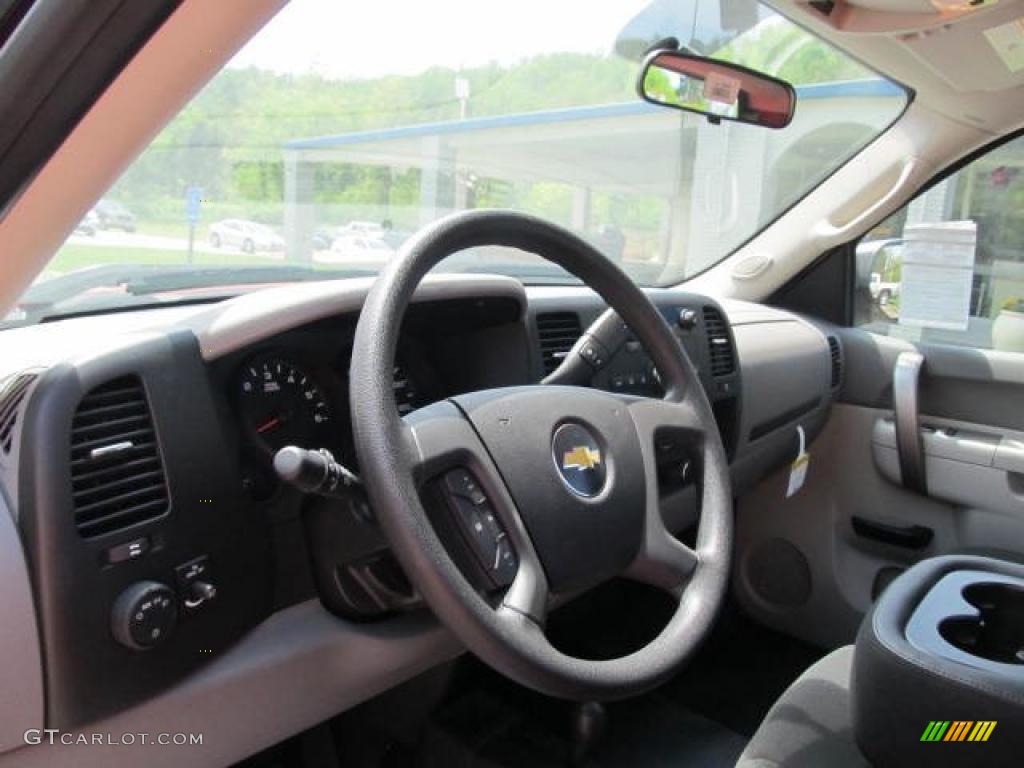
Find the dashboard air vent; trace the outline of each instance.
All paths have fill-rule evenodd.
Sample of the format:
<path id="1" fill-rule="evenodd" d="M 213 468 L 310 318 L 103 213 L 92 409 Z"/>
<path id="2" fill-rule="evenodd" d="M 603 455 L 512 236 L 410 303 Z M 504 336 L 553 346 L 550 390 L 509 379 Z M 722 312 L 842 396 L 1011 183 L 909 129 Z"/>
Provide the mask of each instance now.
<path id="1" fill-rule="evenodd" d="M 73 418 L 71 432 L 71 477 L 75 523 L 80 535 L 87 538 L 111 532 L 161 516 L 169 509 L 169 498 L 148 402 L 140 380 L 133 376 L 120 378 L 90 391 L 81 401 Z"/>
<path id="2" fill-rule="evenodd" d="M 538 313 L 536 320 L 544 373 L 545 377 L 553 372 L 561 363 L 566 355 L 582 334 L 579 316 L 572 312 Z"/>
<path id="3" fill-rule="evenodd" d="M 703 310 L 703 320 L 708 343 L 711 373 L 714 378 L 729 375 L 735 373 L 735 361 L 730 333 L 725 319 L 720 311 L 714 307 L 706 306 Z"/>
<path id="4" fill-rule="evenodd" d="M 10 454 L 12 448 L 15 430 L 21 406 L 28 389 L 37 376 L 33 373 L 22 373 L 10 377 L 0 389 L 0 449 L 5 454 Z"/>
<path id="5" fill-rule="evenodd" d="M 837 338 L 833 336 L 828 336 L 827 341 L 829 346 L 831 362 L 831 387 L 834 389 L 840 385 L 842 377 L 842 365 L 841 350 L 839 342 Z"/>

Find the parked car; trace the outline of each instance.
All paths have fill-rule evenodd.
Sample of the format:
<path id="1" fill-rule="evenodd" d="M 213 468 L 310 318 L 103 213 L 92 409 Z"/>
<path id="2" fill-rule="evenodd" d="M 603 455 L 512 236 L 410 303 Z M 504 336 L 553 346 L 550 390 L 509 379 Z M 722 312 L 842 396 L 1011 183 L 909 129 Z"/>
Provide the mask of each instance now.
<path id="1" fill-rule="evenodd" d="M 136 216 L 122 204 L 110 199 L 101 199 L 94 207 L 91 212 L 95 215 L 98 229 L 104 230 L 119 229 L 133 234 L 136 230 Z"/>
<path id="2" fill-rule="evenodd" d="M 869 240 L 859 243 L 856 247 L 856 284 L 859 289 L 870 288 L 873 273 L 883 274 L 890 265 L 897 263 L 903 248 L 904 241 L 899 238 L 882 238 L 884 239 Z"/>
<path id="3" fill-rule="evenodd" d="M 283 252 L 285 247 L 284 239 L 269 226 L 256 222 L 240 219 L 226 219 L 210 225 L 209 240 L 210 245 L 215 248 L 225 247 L 235 247 L 246 253 L 263 252 Z"/>
<path id="4" fill-rule="evenodd" d="M 411 236 L 411 232 L 403 230 L 387 229 L 380 235 L 380 239 L 393 250 L 397 251 L 400 246 Z"/>
<path id="5" fill-rule="evenodd" d="M 318 251 L 329 250 L 338 234 L 338 228 L 334 227 L 318 227 L 311 237 L 311 245 L 314 251 Z"/>
<path id="6" fill-rule="evenodd" d="M 90 210 L 86 214 L 75 227 L 72 234 L 77 235 L 94 236 L 100 228 L 99 218 L 94 210 Z"/>
<path id="7" fill-rule="evenodd" d="M 333 262 L 355 262 L 372 263 L 380 266 L 394 255 L 394 250 L 381 239 L 373 237 L 353 235 L 342 235 L 334 239 L 329 254 L 322 255 L 320 261 Z"/>
<path id="8" fill-rule="evenodd" d="M 899 277 L 903 250 L 905 246 L 903 240 L 894 238 L 866 242 L 858 245 L 856 250 L 858 283 L 867 275 L 867 288 L 872 300 L 882 307 L 887 306 L 893 298 L 899 296 L 901 288 Z"/>
<path id="9" fill-rule="evenodd" d="M 899 295 L 901 284 L 898 282 L 887 282 L 882 280 L 882 275 L 877 272 L 873 272 L 870 279 L 869 288 L 870 293 L 873 300 L 877 301 L 879 306 L 887 306 L 893 298 Z"/>
<path id="10" fill-rule="evenodd" d="M 356 234 L 370 236 L 380 236 L 385 232 L 384 227 L 380 224 L 375 222 L 361 221 L 353 221 L 341 227 L 338 231 L 339 236 Z"/>

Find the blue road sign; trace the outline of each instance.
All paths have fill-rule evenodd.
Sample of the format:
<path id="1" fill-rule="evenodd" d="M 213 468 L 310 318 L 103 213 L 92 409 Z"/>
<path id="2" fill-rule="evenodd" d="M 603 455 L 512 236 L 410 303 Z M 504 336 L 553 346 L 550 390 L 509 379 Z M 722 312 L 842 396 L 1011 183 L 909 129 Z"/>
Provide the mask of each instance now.
<path id="1" fill-rule="evenodd" d="M 192 186 L 188 188 L 186 195 L 186 217 L 189 224 L 193 226 L 199 222 L 202 193 L 202 189 L 196 186 Z"/>

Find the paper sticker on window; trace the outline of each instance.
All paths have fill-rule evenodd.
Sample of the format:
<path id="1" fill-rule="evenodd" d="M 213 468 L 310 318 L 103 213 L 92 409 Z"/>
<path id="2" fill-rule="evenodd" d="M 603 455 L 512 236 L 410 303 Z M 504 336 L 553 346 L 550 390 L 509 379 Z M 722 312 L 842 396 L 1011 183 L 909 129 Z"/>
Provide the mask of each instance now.
<path id="1" fill-rule="evenodd" d="M 984 31 L 985 36 L 1008 69 L 1012 72 L 1017 72 L 1024 69 L 1024 16 L 1010 22 Z"/>
<path id="2" fill-rule="evenodd" d="M 899 321 L 901 325 L 962 331 L 967 330 L 969 323 L 977 237 L 976 224 L 972 221 L 954 221 L 906 225 L 904 232 L 905 246 L 902 251 Z"/>
<path id="3" fill-rule="evenodd" d="M 709 72 L 704 82 L 703 97 L 709 101 L 730 105 L 735 104 L 738 98 L 741 83 L 739 79 L 733 78 L 718 72 Z"/>

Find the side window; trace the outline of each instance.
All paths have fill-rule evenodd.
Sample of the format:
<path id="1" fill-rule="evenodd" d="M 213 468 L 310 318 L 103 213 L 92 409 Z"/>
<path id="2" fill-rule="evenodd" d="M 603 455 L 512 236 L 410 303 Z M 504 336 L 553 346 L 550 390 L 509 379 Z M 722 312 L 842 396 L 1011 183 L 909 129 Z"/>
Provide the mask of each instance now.
<path id="1" fill-rule="evenodd" d="M 864 237 L 856 247 L 856 324 L 873 332 L 926 341 L 1024 353 L 1024 136 L 998 147 L 927 190 Z"/>

